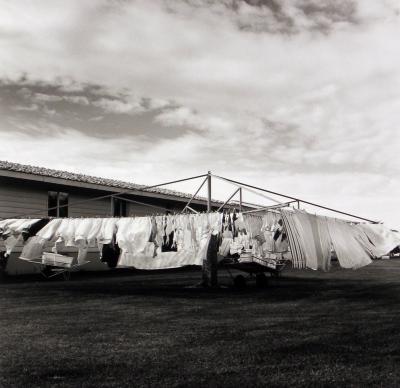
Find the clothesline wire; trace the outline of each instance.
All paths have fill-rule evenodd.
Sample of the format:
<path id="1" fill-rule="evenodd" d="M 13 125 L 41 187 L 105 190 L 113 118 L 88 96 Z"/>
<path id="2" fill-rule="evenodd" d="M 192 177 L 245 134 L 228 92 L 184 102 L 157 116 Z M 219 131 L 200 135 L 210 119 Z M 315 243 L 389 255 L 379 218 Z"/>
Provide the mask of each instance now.
<path id="1" fill-rule="evenodd" d="M 135 191 L 147 191 L 151 189 L 171 184 L 178 183 L 208 176 L 208 174 L 204 174 L 200 175 L 181 179 L 150 186 L 145 186 L 135 189 L 125 190 L 118 192 L 91 198 L 59 206 L 49 207 L 46 209 L 31 213 L 27 214 L 17 215 L 3 218 L 3 219 L 22 218 L 28 218 L 37 215 L 43 214 L 43 211 L 47 211 L 54 210 L 70 206 L 79 205 L 93 201 L 110 198 L 114 196 L 124 195 L 129 194 L 135 194 Z"/>
<path id="2" fill-rule="evenodd" d="M 230 183 L 237 187 L 242 188 L 253 194 L 254 194 L 269 200 L 277 204 L 281 204 L 281 202 L 276 200 L 276 199 L 270 197 L 256 191 L 249 189 L 249 185 L 242 184 L 241 182 L 234 181 L 230 180 Z M 227 181 L 229 179 L 212 174 L 210 175 L 218 179 Z"/>
<path id="3" fill-rule="evenodd" d="M 313 206 L 330 211 L 340 214 L 348 216 L 362 220 L 373 223 L 379 223 L 376 221 L 372 220 L 352 214 L 331 208 L 311 202 L 294 197 L 268 190 L 252 185 L 247 184 L 230 179 L 211 174 L 211 176 L 224 180 L 233 184 L 240 185 L 272 194 L 283 197 L 289 199 L 297 201 Z"/>
<path id="4" fill-rule="evenodd" d="M 132 200 L 127 198 L 121 197 L 117 195 L 114 195 L 113 198 L 116 198 L 127 202 L 141 205 L 158 209 L 165 210 L 169 210 L 164 207 L 153 205 L 138 201 Z"/>
<path id="5" fill-rule="evenodd" d="M 151 189 L 171 184 L 178 183 L 199 178 L 211 176 L 215 178 L 229 182 L 232 184 L 257 190 L 289 199 L 300 202 L 323 209 L 369 222 L 374 223 L 378 222 L 369 219 L 321 205 L 284 194 L 265 189 L 259 187 L 216 175 L 209 173 L 200 175 L 172 181 L 150 186 L 145 186 L 135 189 L 125 190 L 118 192 L 101 196 L 86 199 L 63 205 L 49 207 L 44 211 L 54 210 L 70 206 L 87 203 L 93 201 L 109 198 L 120 195 L 133 194 L 137 191 L 141 191 L 145 192 Z M 31 217 L 37 215 L 43 214 L 43 210 L 27 214 L 19 215 L 3 218 L 4 219 Z M 266 198 L 276 202 L 278 201 L 266 196 Z"/>
<path id="6" fill-rule="evenodd" d="M 287 207 L 291 204 L 298 201 L 290 201 L 288 202 L 269 206 L 261 207 L 257 209 L 250 210 L 242 212 L 242 214 L 253 214 L 259 212 L 273 212 L 270 210 L 274 209 L 278 209 L 283 207 Z M 275 213 L 281 213 L 278 211 L 272 211 Z"/>

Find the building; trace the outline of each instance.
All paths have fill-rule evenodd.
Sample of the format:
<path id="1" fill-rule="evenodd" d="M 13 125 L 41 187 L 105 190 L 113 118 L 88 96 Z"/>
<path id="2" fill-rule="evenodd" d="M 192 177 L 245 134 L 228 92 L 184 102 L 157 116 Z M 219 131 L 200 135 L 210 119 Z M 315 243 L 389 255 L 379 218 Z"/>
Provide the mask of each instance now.
<path id="1" fill-rule="evenodd" d="M 56 170 L 0 161 L 0 218 L 11 218 L 24 216 L 31 217 L 76 217 L 139 216 L 159 213 L 181 211 L 192 195 L 162 188 L 156 188 L 145 190 L 146 186 L 115 180 L 96 177 Z M 199 211 L 204 211 L 207 207 L 207 202 L 205 198 L 197 197 L 191 203 L 191 207 Z M 88 202 L 83 202 L 89 199 L 109 195 L 115 196 Z M 213 208 L 221 206 L 221 201 L 213 201 Z"/>
<path id="2" fill-rule="evenodd" d="M 0 219 L 9 218 L 79 217 L 140 216 L 182 211 L 193 195 L 162 188 L 147 189 L 143 185 L 50 169 L 0 161 Z M 18 249 L 7 265 L 7 272 L 14 273 L 33 272 L 30 264 L 17 259 Z M 197 211 L 207 211 L 207 198 L 197 197 L 192 200 L 190 206 Z M 217 209 L 223 202 L 212 200 L 212 208 Z M 92 265 L 88 269 L 95 269 Z M 96 200 L 90 199 L 104 197 Z"/>

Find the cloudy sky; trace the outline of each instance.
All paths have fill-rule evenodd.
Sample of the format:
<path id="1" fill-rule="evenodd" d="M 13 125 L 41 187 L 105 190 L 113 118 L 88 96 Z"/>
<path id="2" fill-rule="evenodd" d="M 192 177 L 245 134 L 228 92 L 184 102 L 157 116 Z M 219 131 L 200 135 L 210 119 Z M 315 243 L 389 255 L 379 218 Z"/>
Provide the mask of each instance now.
<path id="1" fill-rule="evenodd" d="M 396 0 L 136 0 L 59 0 L 14 1 L 0 0 L 0 159 L 150 184 L 212 171 L 218 174 L 331 206 L 385 222 L 392 227 L 400 228 L 400 160 L 398 156 L 400 148 L 400 3 Z M 214 195 L 222 199 L 234 190 L 215 184 Z M 177 187 L 192 191 L 196 185 Z"/>

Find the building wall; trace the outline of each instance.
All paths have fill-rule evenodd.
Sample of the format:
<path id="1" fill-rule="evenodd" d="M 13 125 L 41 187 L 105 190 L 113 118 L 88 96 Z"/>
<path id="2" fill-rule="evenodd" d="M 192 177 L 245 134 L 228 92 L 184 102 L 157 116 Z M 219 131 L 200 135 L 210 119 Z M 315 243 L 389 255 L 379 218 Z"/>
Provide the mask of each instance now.
<path id="1" fill-rule="evenodd" d="M 88 194 L 70 193 L 69 196 L 69 200 L 68 213 L 70 217 L 109 217 L 111 214 L 111 199 L 107 198 L 99 200 L 80 203 L 81 201 L 85 201 L 96 196 L 97 195 L 86 193 Z M 65 191 L 68 192 L 68 190 Z"/>
<path id="2" fill-rule="evenodd" d="M 32 214 L 32 217 L 43 217 L 47 216 L 47 191 L 42 191 L 32 187 L 27 184 L 10 184 L 12 183 L 5 184 L 0 181 L 0 218 L 11 218 L 17 216 L 22 216 L 26 214 Z"/>

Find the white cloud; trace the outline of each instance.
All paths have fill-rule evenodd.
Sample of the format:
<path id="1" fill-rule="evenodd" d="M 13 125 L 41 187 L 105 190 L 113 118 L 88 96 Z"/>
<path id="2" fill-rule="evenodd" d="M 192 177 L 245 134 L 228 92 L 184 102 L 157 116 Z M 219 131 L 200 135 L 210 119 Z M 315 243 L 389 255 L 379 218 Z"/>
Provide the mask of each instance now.
<path id="1" fill-rule="evenodd" d="M 53 95 L 49 95 L 41 93 L 35 93 L 34 99 L 37 101 L 42 102 L 59 102 L 63 100 L 63 97 L 61 96 Z"/>
<path id="2" fill-rule="evenodd" d="M 85 105 L 89 105 L 90 103 L 87 97 L 83 96 L 75 95 L 52 95 L 41 93 L 35 93 L 34 98 L 34 100 L 38 102 L 49 103 L 65 101 L 76 104 Z"/>
<path id="3" fill-rule="evenodd" d="M 134 114 L 139 113 L 144 111 L 146 109 L 138 102 L 127 102 L 115 99 L 102 98 L 92 102 L 92 105 L 102 108 L 105 112 L 112 113 L 119 113 Z"/>
<path id="4" fill-rule="evenodd" d="M 83 96 L 63 96 L 63 100 L 69 102 L 76 104 L 83 105 L 89 105 L 90 103 L 87 97 Z"/>
<path id="5" fill-rule="evenodd" d="M 95 116 L 93 117 L 92 117 L 88 120 L 91 121 L 100 121 L 104 119 L 104 116 Z"/>
<path id="6" fill-rule="evenodd" d="M 39 108 L 40 107 L 36 104 L 32 104 L 28 106 L 23 106 L 17 105 L 12 108 L 16 111 L 37 111 Z"/>

